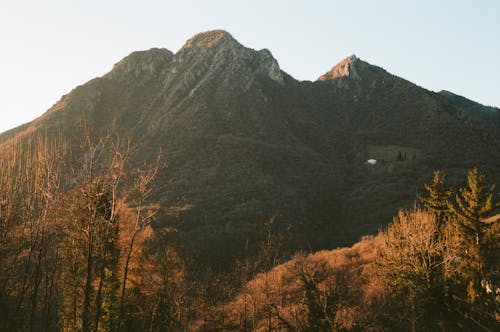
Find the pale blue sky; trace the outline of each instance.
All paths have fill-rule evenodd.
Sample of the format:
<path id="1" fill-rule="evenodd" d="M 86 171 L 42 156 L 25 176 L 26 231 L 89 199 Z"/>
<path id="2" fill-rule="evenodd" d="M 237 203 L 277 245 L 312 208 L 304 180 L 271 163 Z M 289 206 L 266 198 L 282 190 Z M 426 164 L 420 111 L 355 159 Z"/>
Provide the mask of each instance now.
<path id="1" fill-rule="evenodd" d="M 225 29 L 243 44 L 256 49 L 269 48 L 284 70 L 299 80 L 314 80 L 348 55 L 353 54 L 430 90 L 446 89 L 487 105 L 500 106 L 500 1 L 494 0 L 433 0 L 386 1 L 382 0 L 302 1 L 282 0 L 220 1 L 86 0 L 31 0 L 0 0 L 0 132 L 29 121 L 45 112 L 63 95 L 76 86 L 110 70 L 112 65 L 132 51 L 164 46 L 175 53 L 189 37 L 198 32 L 215 29 Z"/>

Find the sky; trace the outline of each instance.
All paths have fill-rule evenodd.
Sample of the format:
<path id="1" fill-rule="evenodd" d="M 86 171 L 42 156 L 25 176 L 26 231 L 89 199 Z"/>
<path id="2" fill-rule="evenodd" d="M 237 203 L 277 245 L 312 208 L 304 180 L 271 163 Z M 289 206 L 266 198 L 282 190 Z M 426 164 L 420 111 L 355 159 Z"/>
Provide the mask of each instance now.
<path id="1" fill-rule="evenodd" d="M 376 0 L 306 0 L 199 1 L 107 0 L 0 0 L 0 132 L 32 120 L 42 114 L 73 88 L 108 72 L 114 64 L 133 51 L 161 47 L 177 52 L 188 38 L 199 32 L 217 29 L 227 30 L 243 45 L 256 49 L 268 48 L 285 72 L 300 80 L 314 80 L 348 55 L 355 54 L 360 58 L 430 90 L 447 90 L 487 105 L 500 107 L 500 1 L 496 0 Z"/>

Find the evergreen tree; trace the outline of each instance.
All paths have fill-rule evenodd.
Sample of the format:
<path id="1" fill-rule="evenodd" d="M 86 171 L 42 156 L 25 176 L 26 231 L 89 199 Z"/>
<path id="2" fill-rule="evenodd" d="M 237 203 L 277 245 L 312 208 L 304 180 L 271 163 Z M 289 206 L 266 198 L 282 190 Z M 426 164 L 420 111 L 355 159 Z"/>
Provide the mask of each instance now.
<path id="1" fill-rule="evenodd" d="M 488 299 L 486 292 L 487 284 L 491 287 L 495 267 L 487 262 L 491 262 L 491 257 L 496 255 L 496 251 L 495 247 L 498 240 L 498 232 L 495 231 L 495 224 L 499 222 L 488 222 L 484 220 L 492 214 L 494 205 L 493 198 L 494 185 L 487 185 L 485 182 L 485 175 L 479 172 L 477 168 L 473 168 L 468 174 L 466 187 L 460 189 L 459 194 L 455 197 L 456 205 L 450 205 L 458 224 L 461 240 L 460 261 L 462 269 L 462 274 L 466 282 L 467 290 L 467 300 L 478 308 L 483 309 L 487 312 L 493 312 L 486 308 L 492 306 L 494 300 Z"/>
<path id="2" fill-rule="evenodd" d="M 433 237 L 434 242 L 439 242 L 440 251 L 434 257 L 437 263 L 436 267 L 432 272 L 432 279 L 435 286 L 433 290 L 434 292 L 434 304 L 438 311 L 449 305 L 449 283 L 447 279 L 449 273 L 448 268 L 449 264 L 449 255 L 447 246 L 450 233 L 452 231 L 451 227 L 447 227 L 450 219 L 450 212 L 449 203 L 453 192 L 451 188 L 445 185 L 445 174 L 440 170 L 435 170 L 432 184 L 424 184 L 427 194 L 424 196 L 417 195 L 421 203 L 425 208 L 427 212 L 434 216 L 434 220 L 436 223 L 435 231 Z"/>
<path id="3" fill-rule="evenodd" d="M 427 192 L 425 196 L 417 195 L 420 201 L 427 211 L 435 215 L 438 226 L 438 232 L 442 232 L 444 224 L 450 215 L 450 207 L 449 202 L 453 192 L 451 188 L 445 186 L 445 176 L 444 172 L 438 170 L 434 172 L 434 176 L 432 184 L 423 184 Z"/>

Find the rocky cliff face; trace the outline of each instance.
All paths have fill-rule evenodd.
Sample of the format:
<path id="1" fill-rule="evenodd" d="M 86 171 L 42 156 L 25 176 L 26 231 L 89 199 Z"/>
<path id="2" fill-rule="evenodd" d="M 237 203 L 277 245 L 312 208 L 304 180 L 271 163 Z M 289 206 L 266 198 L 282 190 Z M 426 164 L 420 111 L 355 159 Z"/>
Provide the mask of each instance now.
<path id="1" fill-rule="evenodd" d="M 360 78 L 357 72 L 356 67 L 356 62 L 358 62 L 358 58 L 354 55 L 351 55 L 343 60 L 338 64 L 334 66 L 331 70 L 326 73 L 318 78 L 319 81 L 323 81 L 332 80 L 343 77 L 348 77 L 352 79 L 358 79 Z"/>
<path id="2" fill-rule="evenodd" d="M 170 166 L 160 176 L 156 185 L 156 195 L 171 203 L 184 196 L 192 208 L 182 215 L 183 222 L 177 237 L 196 250 L 201 250 L 216 262 L 225 262 L 229 253 L 242 248 L 244 240 L 256 238 L 262 224 L 273 215 L 280 215 L 283 221 L 292 225 L 292 247 L 330 248 L 351 243 L 363 234 L 375 231 L 389 220 L 397 208 L 412 204 L 423 182 L 428 181 L 435 168 L 447 170 L 450 181 L 457 183 L 473 165 L 477 165 L 493 176 L 492 181 L 500 181 L 500 111 L 445 93 L 433 93 L 352 56 L 348 57 L 314 82 L 299 82 L 283 72 L 268 50 L 256 51 L 243 46 L 225 31 L 213 31 L 195 35 L 175 54 L 163 48 L 132 53 L 115 65 L 111 72 L 74 89 L 44 115 L 31 123 L 0 136 L 4 142 L 15 135 L 23 136 L 38 132 L 64 136 L 71 141 L 83 118 L 98 133 L 114 128 L 122 137 L 129 136 L 141 147 L 136 162 L 143 162 L 162 149 Z M 377 159 L 376 165 L 366 165 L 367 159 Z"/>

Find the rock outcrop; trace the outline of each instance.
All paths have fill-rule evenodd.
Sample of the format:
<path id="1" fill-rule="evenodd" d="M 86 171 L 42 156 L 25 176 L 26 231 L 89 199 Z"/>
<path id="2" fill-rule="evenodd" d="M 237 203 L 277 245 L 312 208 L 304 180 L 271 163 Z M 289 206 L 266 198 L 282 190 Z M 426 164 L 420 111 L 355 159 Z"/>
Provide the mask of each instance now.
<path id="1" fill-rule="evenodd" d="M 360 79 L 356 69 L 356 64 L 359 60 L 355 55 L 351 55 L 343 60 L 332 68 L 332 69 L 323 75 L 318 78 L 319 81 L 323 81 L 332 80 L 343 77 L 348 77 L 355 80 Z"/>

